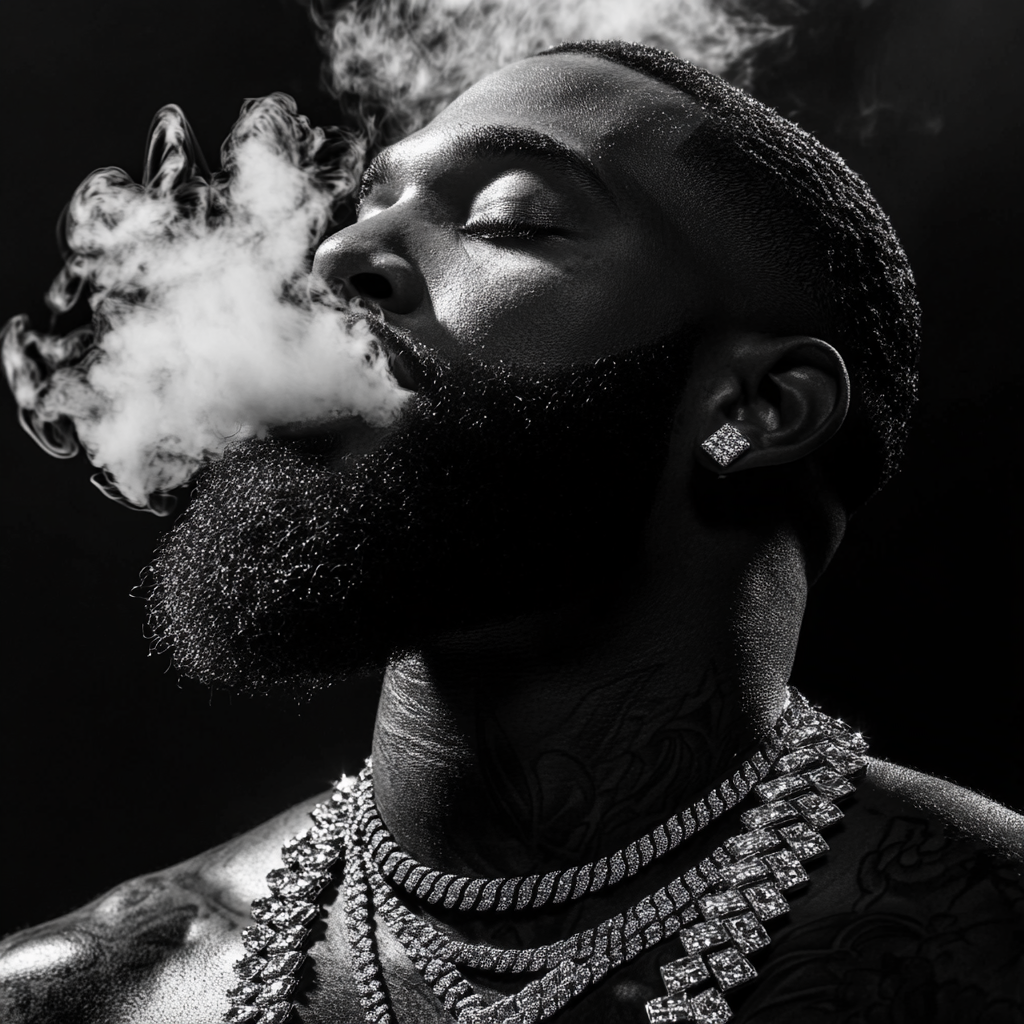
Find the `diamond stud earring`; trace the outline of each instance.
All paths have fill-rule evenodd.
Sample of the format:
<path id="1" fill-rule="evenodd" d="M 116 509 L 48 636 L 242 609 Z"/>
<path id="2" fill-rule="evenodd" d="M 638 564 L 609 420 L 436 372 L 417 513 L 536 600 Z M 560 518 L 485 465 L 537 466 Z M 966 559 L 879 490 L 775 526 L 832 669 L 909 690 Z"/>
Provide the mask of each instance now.
<path id="1" fill-rule="evenodd" d="M 731 423 L 726 423 L 701 444 L 701 448 L 722 468 L 727 467 L 746 451 L 751 448 L 750 442 Z"/>

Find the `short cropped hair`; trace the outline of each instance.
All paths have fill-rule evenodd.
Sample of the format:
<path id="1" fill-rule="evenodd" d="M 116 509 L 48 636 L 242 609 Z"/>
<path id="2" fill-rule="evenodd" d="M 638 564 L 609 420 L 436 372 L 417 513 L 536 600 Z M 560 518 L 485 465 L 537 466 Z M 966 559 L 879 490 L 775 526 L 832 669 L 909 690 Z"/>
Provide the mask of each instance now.
<path id="1" fill-rule="evenodd" d="M 811 304 L 810 326 L 841 352 L 851 377 L 851 408 L 843 430 L 821 450 L 820 465 L 847 510 L 854 511 L 895 474 L 903 455 L 910 411 L 916 400 L 920 343 L 920 314 L 911 267 L 889 221 L 861 178 L 846 166 L 842 158 L 774 110 L 715 75 L 668 52 L 636 43 L 583 41 L 559 45 L 544 53 L 583 53 L 615 62 L 683 91 L 703 109 L 704 120 L 677 153 L 686 167 L 728 211 L 729 217 L 756 240 L 766 265 L 780 271 L 786 292 L 792 290 L 795 306 Z M 808 333 L 806 321 L 772 324 L 788 332 Z"/>

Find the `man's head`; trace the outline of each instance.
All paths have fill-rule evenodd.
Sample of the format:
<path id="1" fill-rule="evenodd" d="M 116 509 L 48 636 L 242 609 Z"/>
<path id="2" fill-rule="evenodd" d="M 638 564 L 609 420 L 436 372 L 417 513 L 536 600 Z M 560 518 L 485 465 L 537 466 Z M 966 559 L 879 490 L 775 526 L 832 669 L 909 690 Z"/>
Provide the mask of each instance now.
<path id="1" fill-rule="evenodd" d="M 245 688 L 288 677 L 297 685 L 319 684 L 433 634 L 605 592 L 648 542 L 647 525 L 657 502 L 691 493 L 715 478 L 698 442 L 725 421 L 737 422 L 754 446 L 729 472 L 806 463 L 841 427 L 850 402 L 844 356 L 854 369 L 854 410 L 872 469 L 834 478 L 848 505 L 864 499 L 890 471 L 901 423 L 856 375 L 869 381 L 887 309 L 895 319 L 897 382 L 911 379 L 916 322 L 909 273 L 886 222 L 857 178 L 797 129 L 690 66 L 637 46 L 581 44 L 514 64 L 473 87 L 423 130 L 385 151 L 366 172 L 358 221 L 320 246 L 313 270 L 334 287 L 379 305 L 382 337 L 419 396 L 405 419 L 389 431 L 253 444 L 216 466 L 154 564 L 151 603 L 156 631 L 186 675 Z"/>
<path id="2" fill-rule="evenodd" d="M 549 369 L 636 347 L 684 323 L 705 325 L 707 332 L 820 338 L 839 351 L 853 380 L 848 424 L 829 446 L 832 480 L 849 512 L 865 502 L 898 468 L 916 388 L 920 319 L 910 269 L 889 222 L 864 184 L 840 158 L 788 121 L 721 79 L 665 52 L 625 43 L 571 43 L 505 68 L 469 89 L 426 128 L 389 149 L 368 172 L 358 223 L 324 243 L 315 266 L 326 277 L 380 303 L 392 324 L 432 350 Z M 640 308 L 648 324 L 646 336 L 625 320 Z M 576 168 L 558 159 L 558 148 L 575 157 Z"/>

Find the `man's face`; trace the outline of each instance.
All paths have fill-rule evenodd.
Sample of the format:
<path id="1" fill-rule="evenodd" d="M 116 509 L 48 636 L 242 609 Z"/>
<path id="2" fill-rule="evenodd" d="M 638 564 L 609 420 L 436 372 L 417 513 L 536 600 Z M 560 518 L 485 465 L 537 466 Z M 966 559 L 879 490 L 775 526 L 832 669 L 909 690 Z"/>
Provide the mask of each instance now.
<path id="1" fill-rule="evenodd" d="M 698 116 L 679 93 L 604 61 L 572 55 L 528 60 L 500 72 L 466 93 L 427 128 L 394 147 L 371 169 L 357 224 L 328 240 L 317 253 L 315 270 L 335 286 L 379 297 L 384 343 L 403 355 L 418 393 L 400 423 L 386 430 L 325 432 L 302 439 L 248 442 L 208 471 L 187 514 L 160 548 L 152 569 L 149 603 L 158 646 L 170 647 L 183 674 L 238 689 L 303 688 L 325 683 L 445 632 L 506 620 L 613 588 L 616 574 L 642 548 L 645 524 L 664 465 L 670 428 L 692 342 L 688 327 L 703 312 L 664 180 Z"/>
<path id="2" fill-rule="evenodd" d="M 674 153 L 701 121 L 701 110 L 679 91 L 612 63 L 584 55 L 568 54 L 528 59 L 488 77 L 455 101 L 427 127 L 390 148 L 368 169 L 357 223 L 327 240 L 317 252 L 313 269 L 333 284 L 378 301 L 390 325 L 430 351 L 447 358 L 470 357 L 489 364 L 505 361 L 532 371 L 587 363 L 660 337 L 701 313 L 701 287 L 680 221 L 678 186 L 681 165 Z"/>

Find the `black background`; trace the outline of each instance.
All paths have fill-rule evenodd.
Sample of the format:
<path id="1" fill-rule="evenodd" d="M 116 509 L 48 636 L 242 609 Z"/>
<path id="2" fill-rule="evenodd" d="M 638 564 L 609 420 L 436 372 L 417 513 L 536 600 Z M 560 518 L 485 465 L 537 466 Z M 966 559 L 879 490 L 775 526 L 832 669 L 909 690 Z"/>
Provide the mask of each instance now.
<path id="1" fill-rule="evenodd" d="M 915 267 L 927 321 L 922 396 L 905 473 L 857 517 L 831 569 L 813 591 L 795 674 L 804 692 L 867 731 L 875 754 L 955 780 L 1020 809 L 1024 804 L 1020 751 L 1021 383 L 1021 99 L 1014 39 L 1022 36 L 1018 0 L 937 0 L 907 8 L 886 41 L 888 65 L 943 122 L 938 133 L 908 124 L 865 141 L 833 134 L 810 110 L 804 120 L 864 175 L 889 213 Z M 306 709 L 218 698 L 176 681 L 162 659 L 147 658 L 140 604 L 127 596 L 167 520 L 123 510 L 90 487 L 85 459 L 62 462 L 45 457 L 16 424 L 13 400 L 2 402 L 4 650 L 0 711 L 5 866 L 0 933 L 65 912 L 126 877 L 165 866 L 246 829 L 358 766 L 369 747 L 374 693 L 328 694 Z M 182 104 L 208 156 L 214 157 L 244 98 L 283 89 L 315 123 L 330 122 L 336 108 L 318 88 L 318 53 L 303 10 L 285 0 L 109 0 L 90 4 L 38 1 L 0 6 L 4 113 L 0 192 L 3 226 L 0 318 L 26 311 L 43 327 L 42 292 L 60 265 L 53 229 L 64 204 L 86 172 L 105 164 L 121 165 L 137 178 L 150 117 L 166 101 Z"/>

